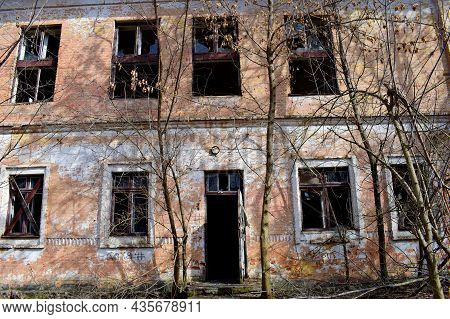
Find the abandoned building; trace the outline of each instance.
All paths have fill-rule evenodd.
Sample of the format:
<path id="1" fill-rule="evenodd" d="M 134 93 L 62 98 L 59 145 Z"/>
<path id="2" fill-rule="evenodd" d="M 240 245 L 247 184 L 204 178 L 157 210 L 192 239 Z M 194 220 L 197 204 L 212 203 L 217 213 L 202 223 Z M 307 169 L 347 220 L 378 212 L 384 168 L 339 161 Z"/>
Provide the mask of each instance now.
<path id="1" fill-rule="evenodd" d="M 257 278 L 261 275 L 259 241 L 265 162 L 266 109 L 269 99 L 266 68 L 246 49 L 263 42 L 264 28 L 256 26 L 257 40 L 244 35 L 246 29 L 240 24 L 258 19 L 247 12 L 243 23 L 234 16 L 221 14 L 211 20 L 197 1 L 193 1 L 184 26 L 183 1 L 158 1 L 158 22 L 152 1 L 87 0 L 47 1 L 44 7 L 28 1 L 5 1 L 0 8 L 0 44 L 2 64 L 0 68 L 1 131 L 0 232 L 0 284 L 13 286 L 72 281 L 127 280 L 141 276 L 157 279 L 170 279 L 173 267 L 172 252 L 173 240 L 162 189 L 157 131 L 158 99 L 162 100 L 167 152 L 176 170 L 177 184 L 170 185 L 174 209 L 178 214 L 182 206 L 186 221 L 188 278 L 202 281 L 239 281 L 246 277 Z M 319 16 L 301 24 L 287 12 L 279 18 L 295 32 L 285 44 L 288 57 L 277 64 L 277 75 L 288 80 L 278 82 L 276 119 L 278 134 L 275 139 L 275 165 L 270 224 L 270 259 L 274 278 L 343 278 L 347 266 L 351 278 L 376 277 L 378 264 L 377 235 L 370 170 L 366 153 L 349 142 L 349 124 L 339 110 L 329 111 L 328 104 L 341 90 L 343 82 L 338 73 L 338 57 L 330 54 L 335 30 L 325 25 Z M 389 269 L 392 274 L 403 275 L 413 274 L 420 254 L 409 220 L 396 209 L 397 202 L 407 197 L 390 172 L 380 168 Z M 448 88 L 441 84 L 428 102 L 437 118 L 448 113 Z M 404 163 L 398 144 L 386 142 L 389 146 L 385 154 L 388 161 L 402 171 Z M 382 135 L 389 129 L 385 121 L 378 121 L 374 110 L 373 130 Z M 444 77 L 445 65 L 439 62 L 430 81 L 437 83 Z M 420 10 L 433 26 L 433 11 L 429 5 Z M 404 11 L 405 17 L 418 13 L 408 6 Z M 169 96 L 176 86 L 178 91 L 172 106 Z M 435 38 L 435 29 L 431 27 L 423 35 Z M 177 220 L 179 238 L 184 231 Z M 311 32 L 313 25 L 325 32 Z M 338 230 L 345 229 L 345 240 Z M 180 202 L 175 195 L 179 186 Z"/>

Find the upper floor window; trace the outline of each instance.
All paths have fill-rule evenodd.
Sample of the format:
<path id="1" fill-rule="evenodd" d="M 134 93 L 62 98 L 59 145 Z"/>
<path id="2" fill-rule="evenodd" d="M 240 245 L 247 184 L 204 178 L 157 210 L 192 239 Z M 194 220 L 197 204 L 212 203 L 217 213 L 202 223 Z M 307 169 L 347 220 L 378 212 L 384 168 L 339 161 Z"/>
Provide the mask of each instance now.
<path id="1" fill-rule="evenodd" d="M 223 18 L 214 17 L 210 18 L 194 18 L 193 25 L 193 94 L 199 96 L 214 96 L 237 95 L 241 95 L 239 55 L 236 50 L 236 46 L 238 37 L 237 22 L 235 18 L 231 17 Z"/>
<path id="2" fill-rule="evenodd" d="M 113 212 L 112 216 L 111 231 L 112 235 L 148 235 L 148 188 L 149 181 L 147 172 L 118 172 L 113 174 L 113 189 L 112 206 Z"/>
<path id="3" fill-rule="evenodd" d="M 291 95 L 297 95 L 301 96 L 312 95 L 335 94 L 337 90 L 337 86 L 335 65 L 332 50 L 331 34 L 330 29 L 325 20 L 315 17 L 304 17 L 300 18 L 292 17 L 286 17 L 285 20 L 287 43 L 291 52 L 289 62 Z"/>
<path id="4" fill-rule="evenodd" d="M 116 27 L 114 53 L 112 71 L 113 83 L 113 87 L 111 91 L 112 98 L 133 98 L 158 97 L 156 86 L 158 79 L 158 45 L 156 24 L 155 21 L 148 21 L 137 23 L 117 23 Z"/>
<path id="5" fill-rule="evenodd" d="M 43 191 L 44 175 L 11 175 L 9 179 L 9 191 L 10 199 L 9 212 L 7 216 L 4 236 L 27 237 L 39 237 L 43 196 Z"/>
<path id="6" fill-rule="evenodd" d="M 38 101 L 49 101 L 53 99 L 55 87 L 57 63 L 60 41 L 61 27 L 39 27 L 23 31 L 17 64 L 15 83 L 13 89 L 13 94 L 12 101 L 18 103 L 32 103 Z"/>
<path id="7" fill-rule="evenodd" d="M 353 227 L 350 183 L 348 167 L 338 167 L 334 168 L 325 168 L 299 169 L 299 177 L 300 199 L 302 215 L 302 230 L 315 229 L 320 229 L 322 230 L 333 229 L 339 226 L 349 228 Z"/>

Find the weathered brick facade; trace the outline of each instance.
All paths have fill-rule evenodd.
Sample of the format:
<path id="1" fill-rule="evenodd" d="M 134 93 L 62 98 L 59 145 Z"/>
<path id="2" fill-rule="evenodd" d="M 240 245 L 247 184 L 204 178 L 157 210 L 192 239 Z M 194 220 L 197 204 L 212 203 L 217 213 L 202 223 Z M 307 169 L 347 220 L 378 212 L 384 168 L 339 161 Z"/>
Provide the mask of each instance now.
<path id="1" fill-rule="evenodd" d="M 170 278 L 172 271 L 172 237 L 168 229 L 169 221 L 164 210 L 161 181 L 150 168 L 149 236 L 130 238 L 116 238 L 109 233 L 111 206 L 111 172 L 144 169 L 157 162 L 155 123 L 157 99 L 109 100 L 115 22 L 143 19 L 139 12 L 153 19 L 152 1 L 129 5 L 114 1 L 48 1 L 49 3 L 34 18 L 32 25 L 61 25 L 61 32 L 54 100 L 50 102 L 25 104 L 10 103 L 19 51 L 17 46 L 0 69 L 0 144 L 7 156 L 1 160 L 0 215 L 0 231 L 4 232 L 9 199 L 8 175 L 30 173 L 44 175 L 40 236 L 34 239 L 0 238 L 0 285 L 18 285 L 63 282 L 67 280 L 88 281 L 133 278 L 138 275 L 159 279 Z M 207 267 L 206 252 L 207 207 L 205 191 L 205 172 L 238 170 L 243 172 L 243 200 L 248 221 L 246 232 L 247 266 L 249 277 L 258 277 L 261 271 L 259 256 L 259 235 L 265 159 L 265 109 L 268 99 L 266 69 L 241 53 L 240 58 L 242 96 L 212 97 L 192 97 L 192 49 L 190 40 L 182 57 L 176 41 L 180 39 L 180 28 L 174 27 L 180 17 L 180 10 L 169 1 L 159 1 L 161 24 L 166 33 L 160 36 L 162 65 L 174 57 L 184 59 L 179 95 L 168 126 L 171 146 L 176 145 L 176 165 L 179 169 L 183 208 L 188 217 L 189 277 L 205 280 Z M 377 277 L 378 253 L 372 185 L 365 152 L 329 132 L 334 131 L 350 139 L 350 132 L 342 116 L 336 113 L 326 119 L 327 110 L 319 109 L 333 96 L 289 97 L 289 81 L 283 81 L 277 89 L 277 123 L 285 134 L 278 132 L 276 140 L 276 168 L 270 226 L 270 254 L 274 278 L 339 278 L 345 275 L 343 248 L 335 230 L 302 231 L 298 169 L 305 165 L 349 167 L 353 224 L 346 245 L 351 277 Z M 385 216 L 389 268 L 392 274 L 410 274 L 419 254 L 417 242 L 396 229 L 389 212 Z M 0 48 L 6 47 L 18 39 L 30 16 L 29 0 L 17 4 L 8 2 L 0 8 Z M 425 107 L 430 107 L 435 115 L 448 112 L 448 89 L 440 86 Z M 383 204 L 388 212 L 389 195 L 385 172 L 381 170 L 383 178 Z M 281 61 L 277 70 L 281 78 L 289 73 L 287 61 Z M 434 73 L 433 84 L 443 78 L 443 64 L 439 63 Z M 380 121 L 373 127 L 382 137 L 387 128 L 386 122 Z M 390 155 L 399 156 L 398 144 L 391 142 Z M 213 145 L 221 149 L 217 155 L 210 154 Z M 190 39 L 192 20 L 190 14 L 187 34 Z M 422 10 L 432 22 L 431 10 Z M 201 15 L 193 4 L 192 15 Z M 358 53 L 349 50 L 350 61 Z M 242 37 L 243 44 L 251 45 L 250 40 Z M 168 92 L 176 84 L 168 81 Z M 16 147 L 9 154 L 8 147 L 16 143 Z M 299 153 L 294 150 L 291 143 L 299 147 Z M 432 36 L 434 29 L 423 31 Z M 378 113 L 374 108 L 374 122 Z"/>

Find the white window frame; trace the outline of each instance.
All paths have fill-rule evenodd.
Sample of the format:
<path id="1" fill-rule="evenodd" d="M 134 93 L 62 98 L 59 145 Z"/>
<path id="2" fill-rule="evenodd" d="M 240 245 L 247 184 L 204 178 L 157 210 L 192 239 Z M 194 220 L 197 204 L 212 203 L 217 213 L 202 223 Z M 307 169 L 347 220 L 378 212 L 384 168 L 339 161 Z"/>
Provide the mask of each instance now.
<path id="1" fill-rule="evenodd" d="M 361 204 L 358 198 L 362 198 L 360 192 L 359 187 L 357 187 L 358 175 L 356 157 L 349 158 L 308 159 L 296 160 L 293 166 L 293 172 L 291 180 L 292 185 L 294 229 L 296 246 L 304 242 L 315 243 L 323 243 L 335 238 L 338 234 L 337 230 L 303 230 L 302 227 L 303 214 L 301 202 L 301 194 L 299 180 L 299 169 L 312 168 L 325 168 L 348 167 L 350 187 L 351 196 L 353 229 L 347 231 L 348 238 L 352 240 L 358 238 L 364 234 L 364 222 L 362 216 Z"/>
<path id="2" fill-rule="evenodd" d="M 123 25 L 116 25 L 115 31 L 114 52 L 115 56 L 118 56 L 119 42 L 119 29 L 122 28 L 128 28 L 132 29 L 133 28 L 135 32 L 135 42 L 134 55 L 141 55 L 142 49 L 142 35 L 141 26 L 137 25 L 129 25 L 131 26 Z"/>
<path id="3" fill-rule="evenodd" d="M 417 240 L 416 236 L 408 230 L 399 230 L 398 225 L 398 221 L 399 213 L 397 207 L 395 203 L 395 198 L 393 186 L 393 179 L 391 171 L 387 168 L 384 168 L 387 187 L 388 201 L 388 209 L 390 213 L 390 222 L 392 234 L 394 240 Z M 406 160 L 401 156 L 389 156 L 387 159 L 389 165 L 397 165 L 406 164 Z"/>
<path id="4" fill-rule="evenodd" d="M 48 34 L 44 31 L 39 31 L 39 40 L 40 42 L 38 56 L 38 60 L 45 60 L 47 57 L 48 38 Z M 19 75 L 16 67 L 14 75 L 15 74 L 13 82 L 13 87 L 11 99 L 11 103 L 16 103 L 16 97 L 18 86 L 19 79 Z M 25 47 L 26 43 L 25 38 L 25 32 L 22 31 L 23 35 L 21 38 L 19 45 L 19 60 L 24 60 L 25 56 Z M 41 72 L 41 67 L 38 67 L 38 72 L 33 100 L 34 101 L 26 103 L 33 103 L 37 102 L 38 93 L 39 91 Z"/>
<path id="5" fill-rule="evenodd" d="M 47 55 L 48 38 L 48 34 L 44 31 L 39 31 L 39 40 L 40 44 L 39 45 L 38 60 L 41 60 L 46 59 Z M 25 56 L 25 47 L 26 43 L 25 38 L 25 34 L 24 32 L 20 44 L 19 48 L 20 46 L 19 60 L 24 60 Z"/>
<path id="6" fill-rule="evenodd" d="M 48 190 L 50 171 L 49 166 L 29 166 L 27 167 L 15 166 L 13 167 L 2 167 L 0 178 L 0 235 L 4 234 L 6 226 L 7 216 L 9 212 L 10 204 L 10 190 L 9 179 L 11 175 L 36 175 L 41 174 L 44 176 L 41 214 L 39 238 L 34 239 L 12 238 L 0 238 L 0 248 L 44 248 L 44 238 L 47 212 Z"/>
<path id="7" fill-rule="evenodd" d="M 154 221 L 152 200 L 155 195 L 155 178 L 154 174 L 151 174 L 151 167 L 149 163 L 141 163 L 137 164 L 131 163 L 109 163 L 104 165 L 102 180 L 102 185 L 100 194 L 100 205 L 98 222 L 99 230 L 98 228 L 100 248 L 111 248 L 132 247 L 137 248 L 150 247 L 154 247 Z M 149 183 L 148 198 L 148 231 L 147 236 L 115 236 L 110 233 L 111 225 L 112 203 L 113 180 L 112 173 L 120 173 L 123 172 L 148 172 Z"/>

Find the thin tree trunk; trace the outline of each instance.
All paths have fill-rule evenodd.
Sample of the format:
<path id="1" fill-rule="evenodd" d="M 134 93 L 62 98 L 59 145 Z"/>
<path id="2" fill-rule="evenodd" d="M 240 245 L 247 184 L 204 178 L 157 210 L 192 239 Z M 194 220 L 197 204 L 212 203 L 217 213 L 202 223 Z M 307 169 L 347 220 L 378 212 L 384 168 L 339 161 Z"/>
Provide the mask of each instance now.
<path id="1" fill-rule="evenodd" d="M 267 68 L 269 83 L 269 106 L 266 133 L 266 165 L 263 200 L 261 223 L 260 246 L 262 278 L 261 277 L 262 291 L 261 298 L 273 298 L 270 275 L 270 262 L 268 253 L 269 243 L 269 226 L 270 208 L 273 178 L 273 170 L 274 164 L 273 153 L 274 127 L 276 104 L 276 89 L 274 75 L 274 68 L 273 53 L 271 49 L 272 30 L 273 18 L 273 4 L 271 0 L 268 1 L 269 10 L 267 32 Z"/>
<path id="2" fill-rule="evenodd" d="M 342 37 L 339 28 L 339 22 L 337 22 L 338 29 L 339 55 L 341 60 L 344 78 L 347 88 L 350 93 L 350 100 L 354 116 L 354 120 L 358 130 L 361 139 L 366 150 L 370 165 L 371 174 L 375 207 L 376 222 L 378 239 L 378 252 L 380 268 L 380 277 L 384 280 L 388 278 L 388 272 L 386 258 L 386 245 L 385 230 L 381 197 L 381 190 L 376 157 L 375 157 L 366 132 L 362 125 L 362 120 L 359 108 L 354 91 L 354 90 L 346 57 L 346 52 L 344 51 Z"/>
<path id="3" fill-rule="evenodd" d="M 181 245 L 181 249 L 182 255 L 181 253 L 182 265 L 182 282 L 185 286 L 187 282 L 187 250 L 188 232 L 186 218 L 183 208 L 182 203 L 181 195 L 181 191 L 176 173 L 172 166 L 170 167 L 175 185 L 178 199 L 178 203 L 180 212 L 180 216 L 181 226 L 183 231 L 183 235 Z M 184 285 L 182 288 L 184 289 Z"/>
<path id="4" fill-rule="evenodd" d="M 450 91 L 450 47 L 448 43 L 449 38 L 447 30 L 444 21 L 444 15 L 438 0 L 431 0 L 431 5 L 435 22 L 435 27 L 438 38 L 441 45 L 441 50 L 443 50 L 443 58 L 442 60 L 444 69 L 444 73 L 446 80 L 447 87 Z"/>
<path id="5" fill-rule="evenodd" d="M 182 285 L 180 279 L 180 269 L 181 259 L 180 248 L 172 205 L 168 183 L 168 164 L 165 158 L 164 137 L 160 125 L 160 120 L 157 125 L 159 149 L 161 161 L 162 187 L 166 209 L 169 219 L 171 233 L 173 241 L 173 264 L 174 268 L 173 273 L 172 297 L 178 297 L 182 291 Z"/>
<path id="6" fill-rule="evenodd" d="M 415 202 L 422 227 L 418 227 L 418 233 L 423 232 L 422 236 L 419 235 L 419 245 L 422 245 L 425 258 L 427 262 L 428 275 L 430 284 L 433 290 L 433 298 L 444 299 L 444 295 L 439 276 L 439 272 L 437 258 L 432 246 L 433 242 L 433 235 L 431 223 L 428 215 L 429 211 L 425 205 L 418 177 L 415 169 L 413 160 L 407 142 L 407 138 L 399 120 L 393 113 L 393 108 L 397 103 L 396 91 L 390 90 L 388 93 L 390 97 L 390 104 L 388 107 L 388 114 L 395 128 L 399 140 L 403 155 L 405 159 L 409 177 L 412 181 L 410 186 L 415 198 Z"/>
<path id="7" fill-rule="evenodd" d="M 165 149 L 166 131 L 162 126 L 162 98 L 163 90 L 159 89 L 158 103 L 157 110 L 157 133 L 159 150 L 159 154 L 161 174 L 163 195 L 167 213 L 169 218 L 170 228 L 173 241 L 173 279 L 171 293 L 171 297 L 178 297 L 182 291 L 182 286 L 180 278 L 180 271 L 181 261 L 180 246 L 175 222 L 174 213 L 170 196 L 170 192 L 168 182 L 168 171 L 171 164 L 167 158 L 166 160 Z M 153 0 L 153 4 L 157 30 L 159 30 L 160 26 L 157 1 Z M 162 64 L 161 55 L 158 53 L 158 82 L 160 82 L 162 78 Z M 159 38 L 157 40 L 158 48 L 160 48 Z"/>

